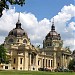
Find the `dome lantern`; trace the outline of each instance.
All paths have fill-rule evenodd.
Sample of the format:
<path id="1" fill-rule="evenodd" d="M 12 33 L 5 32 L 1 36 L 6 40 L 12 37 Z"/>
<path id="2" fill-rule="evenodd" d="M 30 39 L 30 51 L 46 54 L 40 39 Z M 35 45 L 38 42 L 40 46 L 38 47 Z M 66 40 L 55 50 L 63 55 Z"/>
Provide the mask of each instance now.
<path id="1" fill-rule="evenodd" d="M 61 40 L 61 38 L 60 34 L 59 34 L 55 31 L 54 20 L 53 18 L 52 26 L 51 27 L 51 31 L 47 34 L 45 38 L 47 39 L 45 40 L 49 39 L 54 40 Z"/>

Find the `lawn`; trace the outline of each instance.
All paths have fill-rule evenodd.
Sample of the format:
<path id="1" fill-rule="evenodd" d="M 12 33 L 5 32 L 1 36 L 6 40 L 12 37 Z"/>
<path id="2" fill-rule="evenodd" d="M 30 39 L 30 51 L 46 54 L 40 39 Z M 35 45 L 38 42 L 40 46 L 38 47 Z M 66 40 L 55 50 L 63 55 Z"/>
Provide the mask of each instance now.
<path id="1" fill-rule="evenodd" d="M 51 72 L 39 71 L 0 71 L 0 75 L 75 75 L 75 72 Z"/>

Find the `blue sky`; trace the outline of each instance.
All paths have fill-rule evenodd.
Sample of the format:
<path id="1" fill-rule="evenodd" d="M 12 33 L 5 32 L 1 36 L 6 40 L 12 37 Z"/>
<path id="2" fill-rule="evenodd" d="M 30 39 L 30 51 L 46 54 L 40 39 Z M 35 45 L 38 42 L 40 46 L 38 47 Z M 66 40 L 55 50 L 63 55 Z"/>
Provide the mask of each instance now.
<path id="1" fill-rule="evenodd" d="M 16 4 L 15 8 L 16 6 L 16 11 L 19 12 L 30 12 L 36 16 L 38 20 L 42 20 L 44 18 L 48 18 L 49 19 L 58 14 L 59 11 L 60 13 L 60 10 L 64 7 L 62 6 L 73 4 L 74 6 L 74 0 L 26 0 L 26 4 L 24 5 L 22 6 L 24 7 L 18 6 Z"/>

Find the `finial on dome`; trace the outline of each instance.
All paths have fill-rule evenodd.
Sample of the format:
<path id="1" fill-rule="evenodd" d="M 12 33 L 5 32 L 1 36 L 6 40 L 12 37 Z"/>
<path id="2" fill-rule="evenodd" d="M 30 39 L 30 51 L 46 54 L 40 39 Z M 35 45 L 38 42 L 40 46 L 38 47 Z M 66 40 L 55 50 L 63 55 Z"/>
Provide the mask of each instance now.
<path id="1" fill-rule="evenodd" d="M 19 12 L 18 19 L 19 24 L 20 22 L 20 14 Z"/>
<path id="2" fill-rule="evenodd" d="M 54 21 L 54 17 L 53 20 L 51 28 L 51 31 L 55 31 Z"/>
<path id="3" fill-rule="evenodd" d="M 20 18 L 20 14 L 19 12 L 18 18 L 18 22 L 16 24 L 16 28 L 21 28 Z"/>
<path id="4" fill-rule="evenodd" d="M 53 20 L 52 25 L 54 25 L 54 17 Z"/>

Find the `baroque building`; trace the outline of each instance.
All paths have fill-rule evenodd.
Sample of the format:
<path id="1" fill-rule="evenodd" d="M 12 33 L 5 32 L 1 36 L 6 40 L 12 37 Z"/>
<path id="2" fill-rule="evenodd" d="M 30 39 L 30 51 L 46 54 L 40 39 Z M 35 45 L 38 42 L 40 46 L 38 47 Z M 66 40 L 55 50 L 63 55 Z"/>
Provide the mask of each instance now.
<path id="1" fill-rule="evenodd" d="M 16 24 L 16 28 L 15 28 L 9 32 L 8 36 L 5 39 L 4 43 L 4 47 L 7 48 L 8 51 L 7 54 L 9 58 L 10 62 L 10 64 L 9 62 L 10 66 L 4 66 L 8 68 L 5 69 L 18 70 L 34 70 L 38 71 L 39 68 L 47 68 L 53 70 L 51 69 L 55 69 L 59 67 L 67 68 L 68 65 L 70 60 L 71 60 L 71 51 L 67 48 L 63 48 L 63 40 L 61 38 L 60 34 L 58 34 L 55 30 L 54 22 L 52 22 L 51 31 L 48 33 L 43 41 L 43 48 L 38 48 L 32 45 L 29 38 L 28 37 L 27 33 L 23 30 L 25 29 L 22 29 L 21 24 L 19 19 L 18 22 Z"/>
<path id="2" fill-rule="evenodd" d="M 70 60 L 71 60 L 71 50 L 70 52 L 69 48 L 65 47 L 67 48 L 63 48 L 63 40 L 61 38 L 60 34 L 58 34 L 55 30 L 54 22 L 52 22 L 51 31 L 48 33 L 43 41 L 43 48 L 41 49 L 42 53 L 44 50 L 45 54 L 45 55 L 49 55 L 53 57 L 53 59 L 51 63 L 54 65 L 52 65 L 53 67 L 52 68 L 54 69 L 62 67 L 60 68 L 67 68 Z M 46 58 L 46 60 L 47 60 L 47 59 Z"/>

